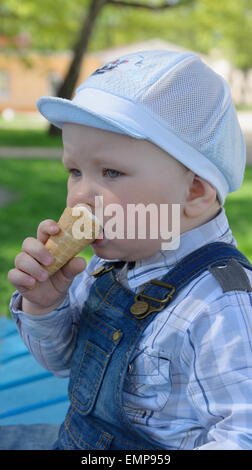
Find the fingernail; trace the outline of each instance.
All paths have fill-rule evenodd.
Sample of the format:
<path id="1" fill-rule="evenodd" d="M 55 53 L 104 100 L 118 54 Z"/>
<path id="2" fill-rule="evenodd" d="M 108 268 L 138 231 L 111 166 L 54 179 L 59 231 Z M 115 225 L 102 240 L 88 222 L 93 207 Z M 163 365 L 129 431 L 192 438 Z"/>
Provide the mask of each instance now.
<path id="1" fill-rule="evenodd" d="M 50 266 L 48 265 L 52 264 L 54 258 L 52 258 L 54 257 L 50 255 L 46 257 L 44 261 L 44 263 L 46 266 Z"/>
<path id="2" fill-rule="evenodd" d="M 47 279 L 48 277 L 48 273 L 45 271 L 43 271 L 40 275 L 39 277 L 41 281 L 43 281 Z"/>

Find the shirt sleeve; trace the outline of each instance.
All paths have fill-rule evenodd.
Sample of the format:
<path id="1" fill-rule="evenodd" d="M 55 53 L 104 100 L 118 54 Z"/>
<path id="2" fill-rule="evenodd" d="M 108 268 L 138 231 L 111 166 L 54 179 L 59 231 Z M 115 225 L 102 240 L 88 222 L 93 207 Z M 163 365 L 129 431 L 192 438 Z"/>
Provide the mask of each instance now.
<path id="1" fill-rule="evenodd" d="M 188 396 L 195 411 L 199 421 L 205 431 L 200 439 L 195 444 L 195 450 L 242 450 L 251 449 L 252 443 L 252 408 L 251 404 L 252 390 L 252 293 L 234 291 L 224 294 L 209 306 L 208 310 L 191 324 L 187 331 L 185 345 L 182 356 L 182 360 L 186 366 L 189 375 L 188 386 Z"/>
<path id="2" fill-rule="evenodd" d="M 45 368 L 49 370 L 55 375 L 59 377 L 68 377 L 70 373 L 71 361 L 77 338 L 79 323 L 82 307 L 87 297 L 94 279 L 90 274 L 100 263 L 100 258 L 94 256 L 88 264 L 86 268 L 81 274 L 77 275 L 69 289 L 66 297 L 60 306 L 53 311 L 45 315 L 35 316 L 26 313 L 21 310 L 22 300 L 21 294 L 17 291 L 13 294 L 10 304 L 10 311 L 12 315 L 21 336 L 28 349 L 40 364 Z"/>

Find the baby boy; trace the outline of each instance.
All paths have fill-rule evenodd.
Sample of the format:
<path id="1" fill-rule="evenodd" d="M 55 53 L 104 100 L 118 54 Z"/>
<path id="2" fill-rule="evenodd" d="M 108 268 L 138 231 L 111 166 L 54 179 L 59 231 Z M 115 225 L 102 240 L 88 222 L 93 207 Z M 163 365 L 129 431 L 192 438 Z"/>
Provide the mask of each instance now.
<path id="1" fill-rule="evenodd" d="M 12 298 L 11 311 L 25 343 L 40 363 L 59 377 L 70 377 L 69 388 L 70 407 L 53 449 L 250 449 L 252 444 L 251 414 L 252 376 L 251 332 L 252 304 L 250 264 L 237 249 L 223 207 L 227 194 L 238 189 L 242 183 L 245 164 L 245 146 L 228 86 L 224 80 L 201 61 L 197 54 L 162 51 L 143 51 L 123 57 L 97 70 L 78 89 L 72 101 L 49 97 L 40 98 L 38 109 L 49 121 L 63 130 L 63 163 L 69 173 L 67 205 L 85 204 L 95 213 L 97 198 L 103 201 L 105 232 L 91 245 L 95 255 L 87 265 L 82 257 L 74 258 L 50 278 L 41 264 L 50 265 L 53 260 L 44 245 L 49 236 L 58 232 L 59 228 L 53 220 L 41 221 L 36 238 L 27 237 L 15 261 L 15 268 L 9 272 L 9 280 L 17 289 Z M 132 221 L 127 208 L 140 204 L 145 208 L 150 204 L 159 209 L 179 207 L 180 238 L 176 245 L 165 244 L 160 232 L 153 238 L 151 218 L 145 218 L 146 236 L 127 236 Z M 107 207 L 121 207 L 121 236 L 113 237 L 108 229 L 112 216 Z M 40 284 L 31 290 L 37 280 Z"/>

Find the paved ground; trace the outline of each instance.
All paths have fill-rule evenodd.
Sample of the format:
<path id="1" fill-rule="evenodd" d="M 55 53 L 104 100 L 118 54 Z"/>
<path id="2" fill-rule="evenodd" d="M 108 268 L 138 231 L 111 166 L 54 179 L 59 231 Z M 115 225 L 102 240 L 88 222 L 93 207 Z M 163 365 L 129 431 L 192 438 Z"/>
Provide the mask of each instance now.
<path id="1" fill-rule="evenodd" d="M 252 135 L 247 136 L 245 135 L 246 144 L 247 150 L 247 163 L 248 165 L 252 165 Z"/>
<path id="2" fill-rule="evenodd" d="M 9 147 L 0 146 L 0 158 L 14 158 L 12 157 L 19 158 L 61 158 L 62 154 L 62 149 L 58 148 L 36 147 Z"/>

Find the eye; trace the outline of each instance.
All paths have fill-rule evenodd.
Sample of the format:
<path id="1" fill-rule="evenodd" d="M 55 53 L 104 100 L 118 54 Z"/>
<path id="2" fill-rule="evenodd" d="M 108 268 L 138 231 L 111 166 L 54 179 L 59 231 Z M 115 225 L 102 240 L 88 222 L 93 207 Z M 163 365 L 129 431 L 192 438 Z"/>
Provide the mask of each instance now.
<path id="1" fill-rule="evenodd" d="M 103 172 L 104 176 L 108 176 L 110 178 L 115 178 L 121 175 L 121 172 L 117 171 L 118 170 L 108 169 L 104 169 Z"/>
<path id="2" fill-rule="evenodd" d="M 67 172 L 71 175 L 69 176 L 75 177 L 79 177 L 81 176 L 81 172 L 77 169 L 73 168 L 74 169 L 67 169 Z"/>

